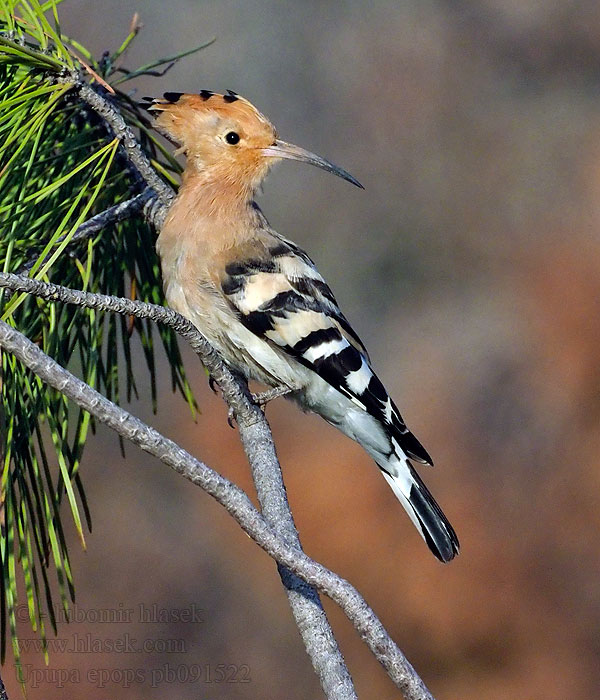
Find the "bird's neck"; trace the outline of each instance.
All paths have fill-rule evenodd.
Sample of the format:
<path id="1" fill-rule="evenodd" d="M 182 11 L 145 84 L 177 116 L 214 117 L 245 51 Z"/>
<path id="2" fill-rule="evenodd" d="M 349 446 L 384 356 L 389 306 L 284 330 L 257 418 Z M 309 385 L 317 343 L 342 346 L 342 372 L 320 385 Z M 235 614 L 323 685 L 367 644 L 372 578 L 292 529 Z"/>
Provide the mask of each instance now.
<path id="1" fill-rule="evenodd" d="M 209 173 L 195 173 L 191 176 L 184 175 L 179 197 L 189 201 L 192 206 L 203 212 L 208 216 L 221 218 L 225 217 L 232 218 L 243 217 L 247 211 L 252 208 L 252 203 L 256 190 L 256 186 L 238 177 L 214 177 Z"/>
<path id="2" fill-rule="evenodd" d="M 184 177 L 180 190 L 169 212 L 161 233 L 161 239 L 174 237 L 205 252 L 214 251 L 242 243 L 255 236 L 260 216 L 257 212 L 253 200 L 254 190 L 236 181 L 213 181 L 198 177 Z"/>

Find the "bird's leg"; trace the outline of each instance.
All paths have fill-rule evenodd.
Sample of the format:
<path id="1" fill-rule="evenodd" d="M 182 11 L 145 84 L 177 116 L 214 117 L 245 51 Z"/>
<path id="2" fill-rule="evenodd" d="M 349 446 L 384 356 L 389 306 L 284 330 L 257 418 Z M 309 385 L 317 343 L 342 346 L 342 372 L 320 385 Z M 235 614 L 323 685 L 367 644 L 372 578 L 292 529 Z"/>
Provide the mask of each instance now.
<path id="1" fill-rule="evenodd" d="M 267 403 L 274 399 L 291 393 L 294 389 L 285 385 L 281 385 L 257 394 L 251 393 L 252 400 L 263 410 Z M 229 406 L 227 421 L 230 427 L 235 429 L 235 423 L 236 421 L 233 409 Z M 210 389 L 216 394 L 218 393 L 218 383 L 210 374 L 208 380 Z M 242 375 L 238 375 L 242 378 Z"/>
<path id="2" fill-rule="evenodd" d="M 253 401 L 262 408 L 270 401 L 281 396 L 285 396 L 294 390 L 288 386 L 281 385 L 257 394 L 252 394 Z"/>
<path id="3" fill-rule="evenodd" d="M 287 395 L 293 391 L 293 389 L 287 386 L 282 385 L 258 394 L 251 394 L 253 400 L 261 409 L 264 412 L 266 404 L 272 400 L 281 396 Z M 228 416 L 227 420 L 230 427 L 235 429 L 235 416 L 232 408 L 230 407 L 228 411 Z"/>

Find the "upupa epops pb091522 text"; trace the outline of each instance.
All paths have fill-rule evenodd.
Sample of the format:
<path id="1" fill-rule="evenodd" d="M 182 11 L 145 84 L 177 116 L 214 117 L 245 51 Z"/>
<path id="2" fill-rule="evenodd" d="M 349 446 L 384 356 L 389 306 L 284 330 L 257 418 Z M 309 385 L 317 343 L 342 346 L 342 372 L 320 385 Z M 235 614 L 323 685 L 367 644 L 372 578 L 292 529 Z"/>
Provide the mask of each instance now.
<path id="1" fill-rule="evenodd" d="M 156 117 L 155 126 L 188 157 L 179 193 L 169 211 L 157 243 L 167 300 L 170 306 L 192 321 L 234 371 L 272 387 L 280 387 L 305 410 L 315 412 L 361 445 L 376 462 L 393 491 L 436 557 L 446 563 L 458 553 L 459 544 L 454 530 L 416 472 L 410 461 L 432 464 L 429 454 L 406 426 L 401 415 L 372 369 L 365 347 L 341 311 L 334 296 L 308 254 L 272 229 L 254 200 L 254 195 L 273 164 L 284 158 L 310 163 L 361 186 L 353 177 L 327 160 L 278 139 L 275 128 L 251 103 L 233 92 L 223 95 L 204 90 L 198 94 L 165 93 L 164 98 L 152 100 L 146 106 Z"/>

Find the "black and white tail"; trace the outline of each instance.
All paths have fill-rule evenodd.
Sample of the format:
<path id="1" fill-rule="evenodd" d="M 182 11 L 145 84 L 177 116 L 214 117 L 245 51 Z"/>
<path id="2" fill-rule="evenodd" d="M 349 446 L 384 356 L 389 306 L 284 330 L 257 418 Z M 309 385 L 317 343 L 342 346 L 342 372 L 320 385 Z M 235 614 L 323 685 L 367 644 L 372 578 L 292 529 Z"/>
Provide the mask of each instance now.
<path id="1" fill-rule="evenodd" d="M 407 459 L 394 456 L 391 461 L 386 464 L 379 464 L 383 474 L 394 493 L 419 531 L 432 552 L 441 562 L 449 562 L 459 553 L 459 543 L 456 533 L 441 509 L 415 470 Z"/>

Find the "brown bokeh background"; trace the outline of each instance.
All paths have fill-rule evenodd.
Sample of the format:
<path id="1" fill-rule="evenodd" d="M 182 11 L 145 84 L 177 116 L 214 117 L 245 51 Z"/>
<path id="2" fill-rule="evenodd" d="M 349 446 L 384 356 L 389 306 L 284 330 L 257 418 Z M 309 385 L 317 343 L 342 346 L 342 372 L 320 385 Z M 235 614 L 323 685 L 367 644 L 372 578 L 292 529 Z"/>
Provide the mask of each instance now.
<path id="1" fill-rule="evenodd" d="M 259 201 L 273 225 L 309 251 L 372 353 L 374 363 L 412 428 L 435 458 L 436 468 L 422 472 L 461 536 L 462 555 L 447 567 L 434 560 L 366 454 L 335 430 L 280 400 L 268 408 L 295 518 L 307 552 L 351 581 L 367 599 L 439 700 L 584 700 L 598 697 L 600 670 L 600 6 L 593 0 L 316 2 L 240 0 L 192 1 L 71 0 L 62 5 L 63 29 L 99 54 L 119 44 L 136 9 L 146 26 L 126 61 L 131 67 L 218 36 L 216 45 L 178 65 L 165 78 L 138 81 L 138 95 L 231 88 L 249 98 L 275 122 L 281 136 L 338 162 L 364 183 L 365 193 L 312 168 L 285 163 L 272 174 Z M 38 653 L 24 653 L 31 700 L 307 699 L 322 696 L 296 631 L 274 565 L 209 497 L 131 446 L 122 460 L 115 437 L 102 429 L 89 443 L 83 467 L 95 523 L 86 553 L 74 550 L 79 615 L 89 620 L 59 627 L 68 651 L 53 650 L 47 669 Z M 168 368 L 162 362 L 160 411 L 152 417 L 147 400 L 132 404 L 133 410 L 254 495 L 238 437 L 227 425 L 225 405 L 208 390 L 202 369 L 188 352 L 188 368 L 203 412 L 195 424 L 181 399 L 169 393 Z M 362 699 L 401 697 L 345 618 L 324 601 Z M 175 612 L 195 606 L 202 621 L 142 623 L 138 605 Z M 132 610 L 130 623 L 91 623 L 97 610 Z M 84 645 L 123 643 L 127 636 L 137 651 L 82 651 Z M 230 682 L 212 683 L 218 664 L 225 664 Z M 171 639 L 180 651 L 159 651 Z M 20 694 L 9 672 L 11 698 Z M 127 669 L 136 679 L 127 688 Z M 23 623 L 21 636 L 34 636 Z"/>

